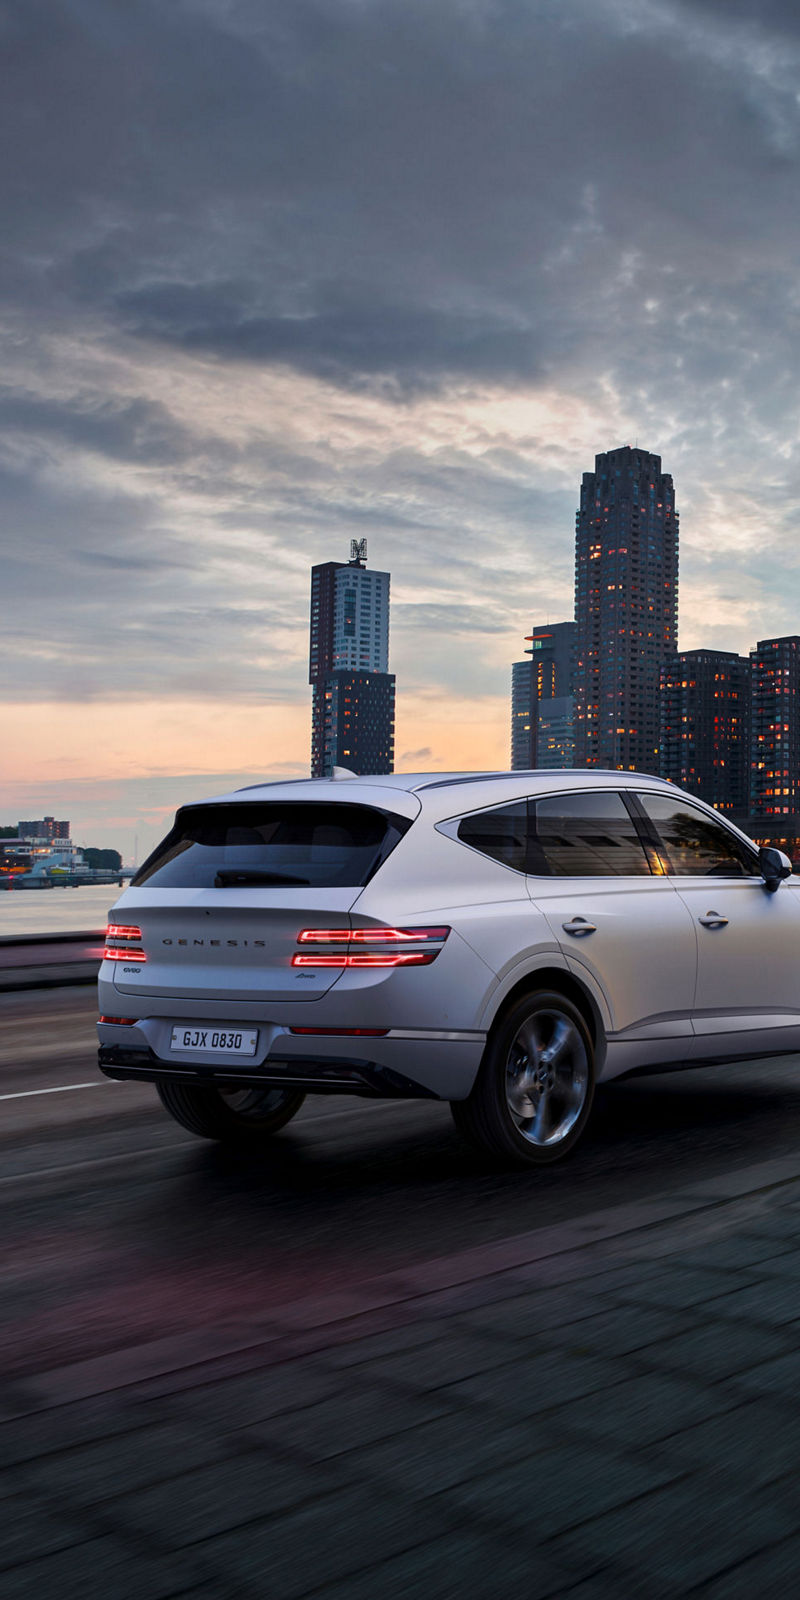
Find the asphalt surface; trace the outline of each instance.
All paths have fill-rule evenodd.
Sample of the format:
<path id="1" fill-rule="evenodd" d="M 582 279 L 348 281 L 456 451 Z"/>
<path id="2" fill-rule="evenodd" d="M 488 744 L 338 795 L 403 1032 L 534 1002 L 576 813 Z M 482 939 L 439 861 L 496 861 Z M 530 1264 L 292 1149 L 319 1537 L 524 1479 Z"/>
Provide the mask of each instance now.
<path id="1" fill-rule="evenodd" d="M 68 988 L 0 995 L 0 1198 L 4 1263 L 0 1318 L 0 1461 L 22 1462 L 0 1474 L 0 1582 L 26 1598 L 45 1585 L 62 1594 L 345 1596 L 367 1594 L 736 1594 L 733 1571 L 766 1594 L 792 1588 L 796 1461 L 782 1424 L 795 1404 L 795 1369 L 758 1392 L 741 1392 L 741 1368 L 792 1358 L 800 1312 L 800 1265 L 788 1269 L 773 1313 L 757 1318 L 762 1255 L 789 1263 L 800 1214 L 800 1058 L 630 1081 L 602 1092 L 589 1136 L 565 1165 L 544 1174 L 502 1171 L 462 1144 L 443 1105 L 313 1098 L 263 1155 L 235 1156 L 186 1134 L 165 1115 L 151 1086 L 110 1083 L 96 1073 L 92 990 Z M 663 1449 L 664 1432 L 710 1427 L 732 1411 L 742 1424 L 724 1462 L 688 1457 Z M 695 1567 L 677 1560 L 682 1530 L 695 1515 L 712 1467 L 730 1470 Z M 721 1297 L 750 1289 L 756 1300 L 733 1335 L 723 1317 L 716 1368 L 701 1355 Z M 733 1526 L 735 1496 L 754 1478 L 753 1438 L 759 1438 L 761 1520 L 744 1544 Z M 615 1388 L 615 1403 L 593 1433 L 572 1435 L 577 1397 Z M 659 1515 L 638 1555 L 624 1542 L 652 1495 Z M 665 1342 L 688 1339 L 691 1405 Z M 763 1486 L 779 1438 L 772 1476 L 781 1487 L 780 1516 Z M 553 1483 L 575 1514 L 551 1520 Z M 590 1308 L 601 1333 L 575 1332 Z M 636 1393 L 656 1420 L 643 1433 Z M 375 1471 L 382 1489 L 364 1524 Z M 418 1463 L 436 1460 L 435 1485 Z M 173 1516 L 189 1530 L 174 1542 Z"/>
<path id="2" fill-rule="evenodd" d="M 271 1304 L 360 1282 L 363 1278 L 672 1189 L 797 1148 L 800 1143 L 800 1059 L 629 1081 L 602 1092 L 586 1143 L 561 1167 L 539 1174 L 502 1170 L 471 1150 L 455 1132 L 447 1106 L 312 1096 L 263 1157 L 228 1153 L 185 1132 L 165 1114 L 152 1086 L 108 1081 L 96 1071 L 95 1004 L 91 989 L 61 989 L 0 998 L 0 1068 L 3 1236 L 21 1270 L 19 1281 L 6 1282 L 0 1308 L 0 1359 L 8 1372 L 113 1347 L 116 1342 L 190 1329 L 233 1304 L 249 1311 L 268 1293 Z"/>

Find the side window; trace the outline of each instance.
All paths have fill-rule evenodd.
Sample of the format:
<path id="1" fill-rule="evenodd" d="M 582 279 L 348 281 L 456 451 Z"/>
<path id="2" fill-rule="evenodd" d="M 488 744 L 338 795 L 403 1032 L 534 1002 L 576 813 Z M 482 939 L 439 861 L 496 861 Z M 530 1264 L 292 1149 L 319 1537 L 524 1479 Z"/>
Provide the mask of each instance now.
<path id="1" fill-rule="evenodd" d="M 532 874 L 554 876 L 620 876 L 649 875 L 650 869 L 644 847 L 620 794 L 587 792 L 531 801 L 531 834 L 528 869 Z"/>
<path id="2" fill-rule="evenodd" d="M 462 819 L 459 824 L 457 836 L 461 841 L 495 860 L 520 872 L 524 872 L 526 868 L 527 838 L 527 801 L 521 800 L 506 806 L 476 813 Z"/>
<path id="3" fill-rule="evenodd" d="M 721 822 L 715 820 L 685 801 L 679 796 L 639 794 L 638 799 L 655 830 L 665 872 L 679 876 L 761 877 L 756 850 L 747 846 Z"/>

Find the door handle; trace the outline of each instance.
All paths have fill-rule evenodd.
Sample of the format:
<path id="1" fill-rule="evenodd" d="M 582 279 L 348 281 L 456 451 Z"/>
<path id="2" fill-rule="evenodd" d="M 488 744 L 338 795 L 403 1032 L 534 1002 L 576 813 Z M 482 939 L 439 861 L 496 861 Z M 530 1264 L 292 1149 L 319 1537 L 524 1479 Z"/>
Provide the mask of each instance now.
<path id="1" fill-rule="evenodd" d="M 728 925 L 728 918 L 716 912 L 710 911 L 705 916 L 701 916 L 698 920 L 705 927 L 714 928 L 723 927 Z"/>
<path id="2" fill-rule="evenodd" d="M 569 922 L 562 923 L 564 931 L 574 937 L 581 937 L 592 933 L 596 931 L 596 926 L 592 924 L 582 917 L 576 917 Z"/>

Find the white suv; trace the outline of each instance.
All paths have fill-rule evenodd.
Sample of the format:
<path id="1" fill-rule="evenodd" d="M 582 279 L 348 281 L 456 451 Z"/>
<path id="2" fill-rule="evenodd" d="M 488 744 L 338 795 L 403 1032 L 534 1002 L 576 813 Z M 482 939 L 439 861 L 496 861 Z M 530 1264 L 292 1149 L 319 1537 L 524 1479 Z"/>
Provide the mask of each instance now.
<path id="1" fill-rule="evenodd" d="M 781 852 L 758 849 L 715 811 L 659 779 L 614 771 L 557 771 L 346 778 L 266 784 L 181 808 L 171 830 L 114 907 L 99 979 L 101 1068 L 109 1077 L 150 1079 L 172 1117 L 197 1134 L 219 1139 L 259 1139 L 272 1134 L 295 1114 L 307 1092 L 446 1099 L 459 1129 L 494 1155 L 534 1164 L 552 1162 L 573 1147 L 588 1119 L 596 1080 L 800 1049 L 800 903 L 791 867 Z"/>

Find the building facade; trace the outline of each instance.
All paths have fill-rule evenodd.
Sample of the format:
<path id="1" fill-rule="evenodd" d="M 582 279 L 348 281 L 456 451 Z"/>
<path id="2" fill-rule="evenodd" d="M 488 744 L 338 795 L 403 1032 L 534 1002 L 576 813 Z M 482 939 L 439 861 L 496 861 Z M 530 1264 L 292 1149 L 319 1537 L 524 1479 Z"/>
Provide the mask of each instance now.
<path id="1" fill-rule="evenodd" d="M 697 649 L 672 655 L 661 670 L 661 724 L 660 753 L 661 775 L 727 814 L 744 815 L 750 803 L 750 706 L 751 668 L 749 659 L 730 652 L 708 649 Z"/>
<path id="2" fill-rule="evenodd" d="M 57 840 L 70 841 L 70 822 L 65 820 L 57 820 L 51 817 L 36 820 L 18 821 L 17 832 L 19 838 L 40 843 L 49 843 Z"/>
<path id="3" fill-rule="evenodd" d="M 576 629 L 573 621 L 535 627 L 527 638 L 529 660 L 512 664 L 511 749 L 511 770 L 526 770 L 541 767 L 572 767 L 574 763 L 573 692 Z"/>
<path id="4" fill-rule="evenodd" d="M 330 674 L 313 687 L 312 714 L 312 776 L 330 776 L 335 766 L 344 767 L 360 775 L 393 772 L 394 759 L 395 676 L 391 674 L 365 673 L 342 670 Z"/>
<path id="5" fill-rule="evenodd" d="M 791 817 L 800 812 L 800 636 L 785 636 L 759 641 L 750 655 L 752 699 L 752 743 L 750 809 L 753 817 L 781 819 Z"/>
<path id="6" fill-rule="evenodd" d="M 576 525 L 575 584 L 576 657 L 575 676 L 575 766 L 660 773 L 660 670 L 677 649 L 678 559 L 678 521 L 671 475 L 662 473 L 660 456 L 632 447 L 625 447 L 596 455 L 594 471 L 583 475 Z"/>
<path id="7" fill-rule="evenodd" d="M 311 589 L 309 680 L 312 686 L 312 729 L 311 776 L 330 776 L 334 766 L 343 766 L 359 774 L 393 772 L 394 754 L 395 677 L 388 672 L 390 574 L 366 569 L 366 541 L 352 541 L 349 563 L 327 562 L 312 568 Z"/>

